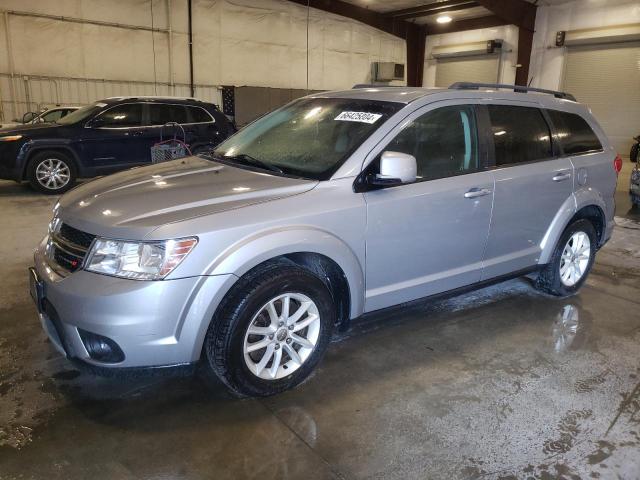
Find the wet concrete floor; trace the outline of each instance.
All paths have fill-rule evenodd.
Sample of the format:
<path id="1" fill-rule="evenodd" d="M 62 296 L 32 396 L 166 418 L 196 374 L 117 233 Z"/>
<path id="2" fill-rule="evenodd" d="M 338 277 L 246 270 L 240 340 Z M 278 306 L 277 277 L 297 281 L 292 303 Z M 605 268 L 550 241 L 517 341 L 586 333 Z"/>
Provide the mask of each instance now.
<path id="1" fill-rule="evenodd" d="M 527 279 L 518 279 L 453 298 L 416 305 L 357 323 L 352 330 L 336 339 L 317 372 L 301 387 L 276 397 L 257 400 L 232 398 L 219 386 L 195 377 L 99 378 L 77 371 L 51 347 L 41 330 L 27 290 L 26 267 L 30 265 L 32 249 L 45 232 L 54 198 L 40 196 L 10 182 L 0 182 L 0 265 L 0 479 L 239 479 L 331 478 L 454 479 L 541 479 L 640 478 L 640 226 L 627 211 L 621 212 L 614 238 L 601 252 L 586 286 L 573 298 L 558 299 L 535 292 Z"/>

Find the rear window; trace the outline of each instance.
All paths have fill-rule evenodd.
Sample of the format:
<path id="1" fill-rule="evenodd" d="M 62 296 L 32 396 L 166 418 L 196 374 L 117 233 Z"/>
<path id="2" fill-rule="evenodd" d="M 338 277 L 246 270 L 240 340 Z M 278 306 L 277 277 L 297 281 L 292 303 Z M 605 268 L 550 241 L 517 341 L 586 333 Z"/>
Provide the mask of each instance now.
<path id="1" fill-rule="evenodd" d="M 186 109 L 183 105 L 167 104 L 160 104 L 148 103 L 149 119 L 149 125 L 163 125 L 167 123 L 174 123 L 185 124 L 189 122 Z"/>
<path id="2" fill-rule="evenodd" d="M 537 108 L 503 105 L 489 105 L 488 108 L 491 124 L 495 149 L 496 166 L 505 166 L 550 158 L 552 154 L 550 131 L 541 111 Z"/>
<path id="3" fill-rule="evenodd" d="M 203 108 L 199 107 L 187 107 L 189 111 L 191 118 L 191 122 L 196 123 L 201 123 L 212 122 L 213 120 L 210 114 L 206 112 Z"/>
<path id="4" fill-rule="evenodd" d="M 573 155 L 602 150 L 602 146 L 598 138 L 586 121 L 580 115 L 553 110 L 548 110 L 548 113 L 556 129 L 559 142 L 561 145 L 564 153 L 568 155 Z"/>

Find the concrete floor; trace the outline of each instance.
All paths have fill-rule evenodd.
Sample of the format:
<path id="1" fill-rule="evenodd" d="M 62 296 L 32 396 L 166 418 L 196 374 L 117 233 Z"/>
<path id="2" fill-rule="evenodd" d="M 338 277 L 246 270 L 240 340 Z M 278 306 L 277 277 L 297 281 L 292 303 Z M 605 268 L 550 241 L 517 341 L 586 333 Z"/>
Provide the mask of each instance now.
<path id="1" fill-rule="evenodd" d="M 623 204 L 629 165 L 620 180 L 619 223 L 612 241 L 598 254 L 596 266 L 582 292 L 569 299 L 550 298 L 533 290 L 526 279 L 519 279 L 451 299 L 428 303 L 356 324 L 350 332 L 334 342 L 317 373 L 301 387 L 273 398 L 239 400 L 229 397 L 219 385 L 203 384 L 201 377 L 117 379 L 97 378 L 77 371 L 54 351 L 41 331 L 28 293 L 26 272 L 34 245 L 44 233 L 55 198 L 41 196 L 10 182 L 0 182 L 2 288 L 0 292 L 0 478 L 97 479 L 376 478 L 465 479 L 640 478 L 640 225 L 632 220 L 638 213 Z"/>

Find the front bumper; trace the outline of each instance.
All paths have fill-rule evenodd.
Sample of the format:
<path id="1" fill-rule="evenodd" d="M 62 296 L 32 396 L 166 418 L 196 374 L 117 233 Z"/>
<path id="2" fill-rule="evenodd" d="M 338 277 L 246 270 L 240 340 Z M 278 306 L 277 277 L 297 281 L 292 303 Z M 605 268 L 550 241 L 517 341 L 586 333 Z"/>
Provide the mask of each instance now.
<path id="1" fill-rule="evenodd" d="M 43 328 L 56 348 L 69 358 L 78 360 L 100 367 L 154 367 L 192 363 L 199 359 L 205 334 L 218 304 L 237 278 L 233 275 L 202 276 L 160 281 L 137 281 L 106 276 L 80 270 L 63 277 L 53 270 L 44 254 L 45 238 L 34 254 L 34 269 L 41 283 L 41 307 L 39 314 Z M 124 361 L 117 363 L 103 363 L 91 358 L 80 336 L 78 329 L 107 337 L 117 343 L 124 353 Z"/>

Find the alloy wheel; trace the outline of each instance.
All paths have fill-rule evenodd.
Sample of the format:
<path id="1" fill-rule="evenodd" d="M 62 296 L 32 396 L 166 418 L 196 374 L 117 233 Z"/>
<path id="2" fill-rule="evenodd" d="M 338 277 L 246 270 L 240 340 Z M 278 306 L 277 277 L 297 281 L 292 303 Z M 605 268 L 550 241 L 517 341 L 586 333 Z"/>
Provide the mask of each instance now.
<path id="1" fill-rule="evenodd" d="M 321 326 L 319 311 L 315 303 L 306 295 L 299 293 L 286 293 L 273 298 L 263 305 L 251 321 L 247 329 L 244 340 L 243 349 L 245 364 L 253 374 L 262 379 L 269 380 L 275 380 L 283 378 L 293 373 L 305 363 L 314 350 L 318 342 Z"/>
<path id="2" fill-rule="evenodd" d="M 562 254 L 560 261 L 560 279 L 564 285 L 570 287 L 578 283 L 585 273 L 587 269 L 590 260 L 591 248 L 589 237 L 585 232 L 577 231 L 571 235 L 564 248 Z"/>
<path id="3" fill-rule="evenodd" d="M 39 184 L 43 186 L 44 188 L 52 190 L 57 190 L 62 188 L 68 184 L 71 174 L 69 167 L 64 161 L 56 158 L 48 158 L 39 163 L 36 169 L 36 178 Z"/>

